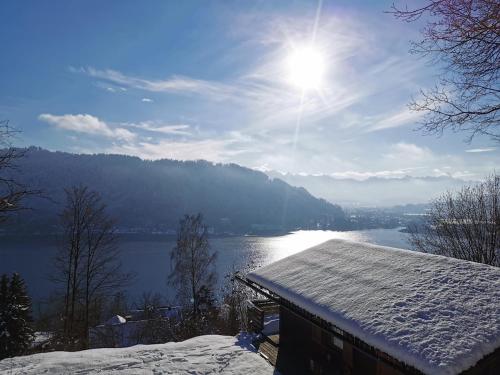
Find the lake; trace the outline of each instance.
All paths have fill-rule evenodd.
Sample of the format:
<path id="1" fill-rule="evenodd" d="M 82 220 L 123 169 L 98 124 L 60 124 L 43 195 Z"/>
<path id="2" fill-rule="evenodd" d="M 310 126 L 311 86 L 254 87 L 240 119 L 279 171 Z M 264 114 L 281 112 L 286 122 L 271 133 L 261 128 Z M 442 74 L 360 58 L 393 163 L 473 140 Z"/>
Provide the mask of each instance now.
<path id="1" fill-rule="evenodd" d="M 340 232 L 334 231 L 299 231 L 284 235 L 266 237 L 260 236 L 218 237 L 210 239 L 211 248 L 218 251 L 217 267 L 219 281 L 224 279 L 224 275 L 241 268 L 262 266 L 328 240 L 336 238 L 365 242 L 394 247 L 409 248 L 407 234 L 395 229 L 375 229 L 369 230 Z M 123 269 L 135 273 L 135 280 L 126 290 L 131 299 L 135 300 L 145 292 L 157 292 L 168 297 L 170 293 L 166 282 L 170 269 L 169 252 L 175 244 L 174 238 L 158 235 L 120 237 L 119 244 Z M 51 292 L 53 286 L 48 277 L 53 271 L 53 257 L 57 249 L 57 241 L 53 238 L 26 238 L 0 237 L 0 274 L 5 273 L 19 272 L 26 281 L 30 293 L 35 303 L 39 302 Z"/>

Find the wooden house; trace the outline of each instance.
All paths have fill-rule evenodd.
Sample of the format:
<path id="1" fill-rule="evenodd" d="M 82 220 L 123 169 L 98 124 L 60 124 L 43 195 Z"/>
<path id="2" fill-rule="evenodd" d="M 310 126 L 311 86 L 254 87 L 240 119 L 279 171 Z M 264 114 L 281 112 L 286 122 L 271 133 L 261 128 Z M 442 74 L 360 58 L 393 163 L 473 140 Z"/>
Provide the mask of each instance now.
<path id="1" fill-rule="evenodd" d="M 259 351 L 271 361 L 283 375 L 300 374 L 379 374 L 383 375 L 410 374 L 500 374 L 500 268 L 456 259 L 404 250 L 338 240 L 332 240 L 263 267 L 239 279 L 259 293 L 264 298 L 250 303 L 248 314 L 252 329 L 261 334 Z M 274 329 L 268 329 L 269 321 L 277 323 Z"/>

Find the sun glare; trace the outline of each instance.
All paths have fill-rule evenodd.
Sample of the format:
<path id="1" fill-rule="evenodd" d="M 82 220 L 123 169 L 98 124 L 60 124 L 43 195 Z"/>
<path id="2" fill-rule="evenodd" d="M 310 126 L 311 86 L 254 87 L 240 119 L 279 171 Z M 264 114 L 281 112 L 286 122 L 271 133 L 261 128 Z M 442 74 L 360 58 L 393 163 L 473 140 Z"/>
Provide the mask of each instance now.
<path id="1" fill-rule="evenodd" d="M 288 74 L 287 79 L 289 83 L 303 90 L 319 89 L 322 85 L 324 80 L 325 66 L 325 62 L 324 57 L 319 50 L 313 47 L 305 46 L 294 50 L 287 58 L 287 70 Z"/>

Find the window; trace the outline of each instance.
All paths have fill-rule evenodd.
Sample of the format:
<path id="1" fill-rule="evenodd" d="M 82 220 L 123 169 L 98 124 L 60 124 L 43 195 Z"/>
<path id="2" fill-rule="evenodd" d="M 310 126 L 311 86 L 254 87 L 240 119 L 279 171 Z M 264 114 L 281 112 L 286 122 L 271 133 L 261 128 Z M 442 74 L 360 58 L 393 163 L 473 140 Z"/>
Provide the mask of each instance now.
<path id="1" fill-rule="evenodd" d="M 333 342 L 332 342 L 334 346 L 341 350 L 343 350 L 343 340 L 335 336 L 333 336 Z"/>
<path id="2" fill-rule="evenodd" d="M 343 339 L 337 336 L 332 333 L 330 333 L 327 340 L 327 345 L 338 350 L 342 351 L 343 349 Z"/>

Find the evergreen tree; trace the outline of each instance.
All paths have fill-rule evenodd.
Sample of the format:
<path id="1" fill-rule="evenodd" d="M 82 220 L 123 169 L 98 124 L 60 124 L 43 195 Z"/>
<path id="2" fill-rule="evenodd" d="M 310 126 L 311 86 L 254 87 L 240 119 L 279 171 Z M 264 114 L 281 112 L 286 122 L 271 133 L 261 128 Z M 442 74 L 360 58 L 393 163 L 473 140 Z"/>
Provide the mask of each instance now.
<path id="1" fill-rule="evenodd" d="M 8 348 L 8 343 L 10 339 L 8 330 L 7 329 L 7 309 L 9 294 L 9 278 L 6 274 L 2 274 L 0 281 L 0 360 L 6 357 Z"/>
<path id="2" fill-rule="evenodd" d="M 0 282 L 0 358 L 12 357 L 23 354 L 29 349 L 30 345 L 34 338 L 34 334 L 30 324 L 32 322 L 31 311 L 31 301 L 27 293 L 24 280 L 16 273 L 14 273 L 9 284 L 9 279 L 7 275 L 3 275 Z"/>

